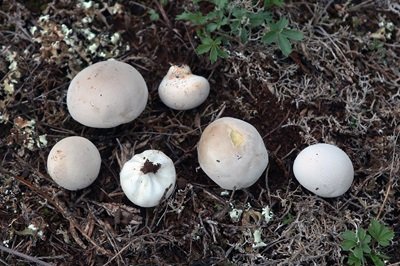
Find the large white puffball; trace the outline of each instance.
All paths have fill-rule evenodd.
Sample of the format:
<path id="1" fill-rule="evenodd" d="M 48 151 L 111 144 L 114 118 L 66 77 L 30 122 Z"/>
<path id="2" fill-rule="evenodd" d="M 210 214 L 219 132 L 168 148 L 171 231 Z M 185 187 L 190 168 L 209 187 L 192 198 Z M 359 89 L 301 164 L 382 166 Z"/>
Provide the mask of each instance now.
<path id="1" fill-rule="evenodd" d="M 232 190 L 235 188 L 240 189 L 246 188 L 254 184 L 260 177 L 268 165 L 268 153 L 262 138 L 256 128 L 250 124 L 242 120 L 230 117 L 224 117 L 216 120 L 207 126 L 202 134 L 197 147 L 199 164 L 202 170 L 216 183 L 222 188 Z"/>
<path id="2" fill-rule="evenodd" d="M 140 73 L 132 66 L 126 63 L 111 59 L 90 65 L 81 71 L 74 77 L 69 86 L 67 93 L 67 104 L 68 110 L 73 119 L 86 126 L 97 128 L 109 128 L 133 121 L 144 111 L 148 98 L 148 90 L 145 81 Z"/>
<path id="3" fill-rule="evenodd" d="M 294 161 L 293 170 L 295 177 L 302 186 L 319 196 L 329 198 L 341 196 L 349 189 L 353 181 L 354 175 L 353 165 L 348 155 L 342 150 L 335 145 L 319 143 L 309 146 L 300 152 Z"/>

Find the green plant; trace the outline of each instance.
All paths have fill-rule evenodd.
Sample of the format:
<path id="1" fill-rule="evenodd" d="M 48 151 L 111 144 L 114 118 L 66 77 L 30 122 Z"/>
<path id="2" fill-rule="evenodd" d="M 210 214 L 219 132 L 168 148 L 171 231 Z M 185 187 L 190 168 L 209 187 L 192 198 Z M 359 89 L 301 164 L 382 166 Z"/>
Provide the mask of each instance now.
<path id="1" fill-rule="evenodd" d="M 345 251 L 349 251 L 349 256 L 347 261 L 349 265 L 361 266 L 366 264 L 368 260 L 372 261 L 374 265 L 379 266 L 385 265 L 384 260 L 390 259 L 386 255 L 381 252 L 381 248 L 389 245 L 394 236 L 393 230 L 376 220 L 372 220 L 367 230 L 360 228 L 354 231 L 346 231 L 341 234 L 342 239 L 341 248 Z"/>
<path id="2" fill-rule="evenodd" d="M 208 53 L 212 64 L 219 58 L 226 58 L 228 54 L 223 47 L 233 43 L 243 45 L 251 41 L 260 41 L 265 44 L 276 43 L 284 55 L 288 56 L 292 50 L 291 41 L 298 41 L 303 38 L 303 34 L 299 31 L 288 29 L 288 21 L 285 17 L 275 21 L 271 12 L 267 11 L 274 5 L 279 6 L 283 6 L 283 0 L 264 0 L 264 6 L 253 6 L 249 0 L 249 5 L 239 5 L 228 0 L 206 0 L 208 1 L 193 0 L 194 6 L 194 11 L 185 11 L 177 16 L 176 19 L 191 22 L 196 28 L 196 33 L 201 42 L 196 49 L 197 54 L 204 54 Z M 200 11 L 200 2 L 205 2 L 211 5 L 211 11 L 204 13 Z"/>
<path id="3" fill-rule="evenodd" d="M 160 15 L 159 14 L 155 9 L 150 8 L 149 7 L 147 12 L 149 16 L 151 21 L 158 21 L 160 19 Z M 168 0 L 159 0 L 159 4 L 162 6 L 166 6 L 168 2 Z"/>

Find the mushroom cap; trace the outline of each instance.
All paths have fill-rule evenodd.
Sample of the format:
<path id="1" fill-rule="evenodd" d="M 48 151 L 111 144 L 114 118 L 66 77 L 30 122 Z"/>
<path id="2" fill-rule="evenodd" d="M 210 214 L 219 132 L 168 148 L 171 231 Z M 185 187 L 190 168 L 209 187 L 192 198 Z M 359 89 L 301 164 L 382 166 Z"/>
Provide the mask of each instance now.
<path id="1" fill-rule="evenodd" d="M 68 137 L 61 140 L 54 145 L 49 154 L 47 160 L 47 169 L 49 174 L 58 185 L 69 190 L 76 190 L 86 188 L 94 182 L 100 172 L 101 160 L 100 153 L 94 144 L 86 138 L 78 136 L 71 136 L 73 137 Z"/>
<path id="2" fill-rule="evenodd" d="M 309 146 L 301 151 L 297 156 L 294 162 L 293 169 L 295 177 L 303 187 L 319 196 L 328 198 L 341 196 L 343 194 L 350 188 L 354 178 L 354 171 L 352 162 L 346 153 L 335 145 L 320 143 Z"/>
<path id="3" fill-rule="evenodd" d="M 147 150 L 139 154 L 134 155 L 131 159 L 124 164 L 120 173 L 120 178 L 121 188 L 130 201 L 139 206 L 144 207 L 153 207 L 159 204 L 164 195 L 166 199 L 172 194 L 176 181 L 176 171 L 173 161 L 161 151 L 157 150 Z"/>
<path id="4" fill-rule="evenodd" d="M 147 86 L 141 74 L 133 67 L 126 63 L 115 60 L 107 60 L 90 65 L 81 71 L 74 77 L 69 86 L 67 94 L 67 107 L 73 119 L 86 126 L 97 128 L 111 128 L 131 121 L 138 117 L 144 110 L 148 99 L 148 91 Z"/>
<path id="5" fill-rule="evenodd" d="M 250 186 L 257 181 L 268 164 L 268 153 L 262 138 L 254 126 L 242 120 L 229 117 L 224 117 L 216 120 L 207 126 L 202 134 L 197 147 L 199 164 L 205 173 L 216 183 L 221 187 L 225 189 L 242 189 Z"/>
<path id="6" fill-rule="evenodd" d="M 180 66 L 174 65 L 170 67 L 170 68 L 167 74 L 163 79 L 159 86 L 158 91 L 161 101 L 171 109 L 180 110 L 187 110 L 195 108 L 204 102 L 208 97 L 210 90 L 210 86 L 208 80 L 204 77 L 192 74 L 189 66 L 185 65 Z"/>

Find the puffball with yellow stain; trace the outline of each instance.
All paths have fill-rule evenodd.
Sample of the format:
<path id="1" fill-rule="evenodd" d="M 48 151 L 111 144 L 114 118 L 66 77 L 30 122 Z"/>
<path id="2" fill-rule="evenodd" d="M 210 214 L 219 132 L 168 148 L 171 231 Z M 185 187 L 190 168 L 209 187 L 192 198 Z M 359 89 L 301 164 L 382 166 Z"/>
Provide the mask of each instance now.
<path id="1" fill-rule="evenodd" d="M 229 117 L 224 117 L 216 120 L 207 126 L 202 134 L 197 147 L 199 164 L 203 171 L 216 183 L 222 188 L 232 190 L 246 188 L 254 184 L 259 178 L 268 165 L 268 153 L 262 138 L 256 128 L 250 124 L 242 120 Z"/>

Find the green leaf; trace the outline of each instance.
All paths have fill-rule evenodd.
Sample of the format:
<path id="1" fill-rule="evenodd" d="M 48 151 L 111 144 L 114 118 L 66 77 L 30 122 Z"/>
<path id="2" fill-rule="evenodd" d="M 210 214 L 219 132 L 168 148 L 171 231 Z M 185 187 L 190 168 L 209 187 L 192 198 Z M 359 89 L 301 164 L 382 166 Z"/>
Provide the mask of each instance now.
<path id="1" fill-rule="evenodd" d="M 196 49 L 196 51 L 199 55 L 204 54 L 210 51 L 211 47 L 211 45 L 202 43 L 202 44 L 199 45 Z"/>
<path id="2" fill-rule="evenodd" d="M 380 245 L 384 247 L 389 245 L 391 240 L 394 238 L 394 234 L 393 230 L 392 230 L 381 223 L 374 219 L 375 220 L 372 220 L 368 228 L 368 232 L 378 243 Z"/>
<path id="3" fill-rule="evenodd" d="M 291 44 L 290 43 L 288 39 L 280 34 L 279 33 L 277 37 L 278 41 L 278 45 L 280 48 L 282 52 L 285 56 L 289 56 L 292 50 Z"/>
<path id="4" fill-rule="evenodd" d="M 285 225 L 291 224 L 295 219 L 294 218 L 293 214 L 289 212 L 284 218 L 282 223 Z"/>
<path id="5" fill-rule="evenodd" d="M 213 39 L 210 37 L 205 37 L 201 39 L 202 43 L 196 48 L 196 52 L 200 55 L 201 54 L 209 53 L 209 58 L 212 63 L 214 63 L 217 61 L 218 57 L 224 58 L 228 56 L 228 55 L 225 51 L 224 52 L 220 46 L 222 42 L 222 41 L 221 37 L 220 37 Z"/>
<path id="6" fill-rule="evenodd" d="M 236 8 L 233 8 L 232 12 L 232 16 L 236 18 L 241 19 L 245 16 L 247 15 L 247 11 L 245 9 L 234 7 Z"/>
<path id="7" fill-rule="evenodd" d="M 287 27 L 289 22 L 286 18 L 281 18 L 280 20 L 275 23 L 272 23 L 270 26 L 271 30 L 274 31 L 280 31 Z"/>
<path id="8" fill-rule="evenodd" d="M 360 246 L 363 251 L 363 252 L 368 254 L 371 253 L 371 249 L 369 244 L 371 239 L 372 238 L 368 235 L 366 240 L 369 239 L 367 240 L 369 241 L 364 241 L 359 244 L 361 244 Z"/>
<path id="9" fill-rule="evenodd" d="M 267 44 L 276 43 L 277 43 L 277 39 L 278 33 L 275 31 L 270 31 L 268 32 L 262 37 L 262 41 Z"/>
<path id="10" fill-rule="evenodd" d="M 369 255 L 370 259 L 371 259 L 375 266 L 383 266 L 385 265 L 383 260 L 381 259 L 379 255 L 373 253 Z"/>
<path id="11" fill-rule="evenodd" d="M 202 45 L 203 44 L 207 44 L 205 45 L 213 46 L 211 45 L 215 42 L 214 39 L 213 39 L 209 37 L 205 37 L 201 38 Z"/>
<path id="12" fill-rule="evenodd" d="M 158 21 L 159 19 L 159 15 L 154 9 L 150 9 L 148 12 L 149 16 L 150 16 L 150 20 L 153 21 Z"/>
<path id="13" fill-rule="evenodd" d="M 348 261 L 347 261 L 349 265 L 360 266 L 362 265 L 362 260 L 358 258 L 353 254 L 350 254 L 348 258 Z"/>
<path id="14" fill-rule="evenodd" d="M 256 13 L 249 13 L 248 15 L 250 22 L 252 28 L 260 26 L 264 23 L 266 23 L 267 18 L 271 17 L 270 16 L 270 13 L 266 12 L 258 12 Z"/>
<path id="15" fill-rule="evenodd" d="M 341 244 L 342 249 L 345 251 L 351 250 L 353 248 L 357 246 L 357 239 L 356 234 L 352 231 L 346 231 L 342 233 L 341 236 L 343 240 Z"/>
<path id="16" fill-rule="evenodd" d="M 303 33 L 299 32 L 299 31 L 287 29 L 283 29 L 281 33 L 281 34 L 289 39 L 293 40 L 298 41 L 302 40 L 304 37 Z"/>
<path id="17" fill-rule="evenodd" d="M 363 243 L 368 243 L 366 244 L 370 243 L 371 239 L 371 236 L 367 234 L 367 231 L 365 229 L 361 228 L 360 227 L 357 231 L 357 235 L 359 239 L 359 241 Z"/>
<path id="18" fill-rule="evenodd" d="M 355 232 L 353 231 L 348 230 L 344 232 L 341 235 L 341 237 L 345 240 L 351 240 L 357 242 L 357 236 Z"/>
<path id="19" fill-rule="evenodd" d="M 357 246 L 358 247 L 355 247 L 352 254 L 354 254 L 355 257 L 362 261 L 364 257 L 364 254 L 362 248 Z"/>
<path id="20" fill-rule="evenodd" d="M 249 36 L 249 32 L 245 29 L 243 28 L 240 34 L 240 38 L 242 43 L 247 43 Z"/>
<path id="21" fill-rule="evenodd" d="M 215 10 L 213 11 L 212 11 L 205 15 L 204 17 L 206 21 L 217 21 L 221 20 L 224 16 L 224 12 L 223 11 Z"/>
<path id="22" fill-rule="evenodd" d="M 206 25 L 206 28 L 207 32 L 211 32 L 210 33 L 214 31 L 218 28 L 218 24 L 214 23 L 210 23 Z"/>
<path id="23" fill-rule="evenodd" d="M 217 48 L 218 54 L 218 56 L 222 58 L 227 58 L 228 57 L 228 53 L 222 49 L 220 47 L 218 50 Z"/>
<path id="24" fill-rule="evenodd" d="M 385 260 L 389 260 L 390 258 L 390 257 L 386 255 L 379 252 L 375 252 L 374 254 L 378 256 L 382 259 Z"/>
<path id="25" fill-rule="evenodd" d="M 190 22 L 194 24 L 195 25 L 202 25 L 206 23 L 207 22 L 207 18 L 200 12 L 188 12 L 186 11 L 176 16 L 176 19 L 179 20 L 185 20 Z"/>
<path id="26" fill-rule="evenodd" d="M 264 6 L 269 7 L 270 7 L 274 5 L 279 6 L 277 7 L 282 7 L 284 3 L 284 0 L 264 0 Z"/>
<path id="27" fill-rule="evenodd" d="M 225 9 L 227 6 L 229 2 L 228 0 L 213 0 L 212 2 L 220 9 Z"/>
<path id="28" fill-rule="evenodd" d="M 210 51 L 210 56 L 209 56 L 211 63 L 215 63 L 217 61 L 218 55 L 218 51 L 216 47 L 212 47 Z"/>
<path id="29" fill-rule="evenodd" d="M 371 252 L 370 245 L 371 240 L 371 236 L 367 234 L 366 230 L 362 229 L 364 228 L 359 228 L 357 231 L 358 244 L 357 249 L 360 248 L 363 253 L 367 253 L 367 254 Z"/>

